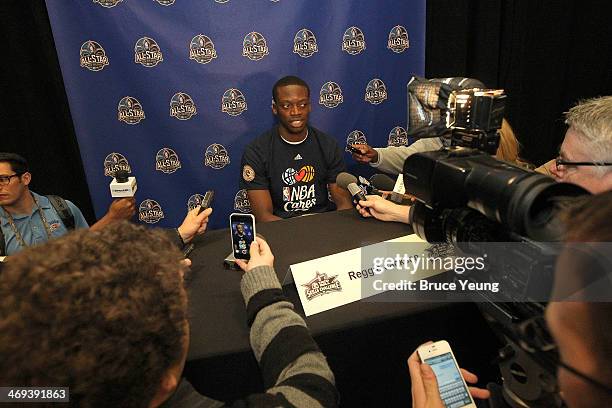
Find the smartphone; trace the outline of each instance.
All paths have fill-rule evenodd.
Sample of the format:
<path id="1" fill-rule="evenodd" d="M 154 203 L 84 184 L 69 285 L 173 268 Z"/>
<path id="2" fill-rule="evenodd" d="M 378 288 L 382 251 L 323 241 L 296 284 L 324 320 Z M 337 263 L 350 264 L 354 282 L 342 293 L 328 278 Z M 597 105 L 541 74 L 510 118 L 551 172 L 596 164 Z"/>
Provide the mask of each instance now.
<path id="1" fill-rule="evenodd" d="M 250 253 L 249 255 L 250 246 L 256 235 L 255 222 L 255 218 L 252 214 L 232 213 L 230 216 L 230 228 L 232 244 L 232 247 L 234 258 L 246 260 L 250 259 Z"/>
<path id="2" fill-rule="evenodd" d="M 346 150 L 352 153 L 361 154 L 362 154 L 360 150 L 352 145 L 348 144 L 346 146 Z"/>
<path id="3" fill-rule="evenodd" d="M 212 190 L 208 190 L 205 194 L 203 199 L 202 200 L 200 207 L 197 214 L 199 215 L 200 213 L 211 206 L 214 196 L 214 191 Z"/>
<path id="4" fill-rule="evenodd" d="M 430 365 L 436 376 L 442 401 L 447 408 L 477 408 L 469 392 L 467 385 L 460 372 L 458 365 L 448 342 L 443 340 L 420 347 L 417 352 L 422 362 Z"/>

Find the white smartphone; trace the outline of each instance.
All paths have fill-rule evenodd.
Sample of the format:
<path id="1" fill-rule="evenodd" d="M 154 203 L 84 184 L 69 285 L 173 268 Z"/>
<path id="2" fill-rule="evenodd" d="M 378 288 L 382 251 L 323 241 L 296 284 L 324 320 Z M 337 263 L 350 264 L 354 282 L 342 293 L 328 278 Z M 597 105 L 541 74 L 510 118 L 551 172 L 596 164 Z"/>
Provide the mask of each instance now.
<path id="1" fill-rule="evenodd" d="M 469 392 L 467 385 L 460 372 L 458 365 L 448 342 L 443 340 L 420 347 L 417 351 L 421 361 L 429 365 L 435 373 L 442 401 L 447 408 L 477 408 Z"/>
<path id="2" fill-rule="evenodd" d="M 234 258 L 246 260 L 250 259 L 250 253 L 249 255 L 250 246 L 256 236 L 255 222 L 255 218 L 252 214 L 232 213 L 230 216 L 230 230 L 232 243 L 232 247 Z"/>

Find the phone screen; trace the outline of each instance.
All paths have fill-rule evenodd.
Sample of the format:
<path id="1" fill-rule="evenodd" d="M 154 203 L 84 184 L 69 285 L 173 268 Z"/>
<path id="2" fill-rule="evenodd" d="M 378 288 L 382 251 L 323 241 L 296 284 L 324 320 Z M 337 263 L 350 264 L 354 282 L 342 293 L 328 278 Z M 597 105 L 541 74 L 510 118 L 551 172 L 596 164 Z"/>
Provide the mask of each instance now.
<path id="1" fill-rule="evenodd" d="M 431 366 L 436 376 L 441 397 L 444 403 L 447 408 L 459 408 L 473 403 L 468 391 L 466 388 L 456 363 L 451 353 L 446 353 L 438 356 L 429 358 L 424 361 Z"/>
<path id="2" fill-rule="evenodd" d="M 232 237 L 233 253 L 235 259 L 250 259 L 249 251 L 251 243 L 253 242 L 255 234 L 254 231 L 254 222 L 252 217 L 247 215 L 232 215 L 230 221 L 230 225 Z"/>

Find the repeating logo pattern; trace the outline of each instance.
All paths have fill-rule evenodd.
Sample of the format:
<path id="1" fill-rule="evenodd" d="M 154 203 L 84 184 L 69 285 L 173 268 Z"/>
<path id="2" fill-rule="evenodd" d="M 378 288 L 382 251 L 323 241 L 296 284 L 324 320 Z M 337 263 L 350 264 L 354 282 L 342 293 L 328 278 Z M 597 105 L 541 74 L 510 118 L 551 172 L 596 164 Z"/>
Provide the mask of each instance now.
<path id="1" fill-rule="evenodd" d="M 408 34 L 406 28 L 400 25 L 397 25 L 391 29 L 388 38 L 388 43 L 387 48 L 391 50 L 396 53 L 400 53 L 404 51 L 410 47 Z"/>
<path id="2" fill-rule="evenodd" d="M 338 275 L 329 276 L 325 273 L 321 273 L 317 271 L 315 276 L 312 280 L 305 284 L 300 285 L 306 288 L 304 292 L 308 301 L 310 301 L 316 297 L 321 296 L 335 292 L 343 291 L 341 285 L 338 279 L 337 280 Z"/>
<path id="3" fill-rule="evenodd" d="M 114 177 L 115 171 L 122 170 L 131 173 L 131 168 L 128 161 L 125 156 L 119 153 L 114 152 L 107 155 L 104 161 L 104 176 Z"/>
<path id="4" fill-rule="evenodd" d="M 398 126 L 392 129 L 388 136 L 388 146 L 404 146 L 408 145 L 408 138 L 406 130 L 402 127 Z"/>
<path id="5" fill-rule="evenodd" d="M 145 119 L 145 113 L 139 101 L 135 98 L 130 96 L 126 96 L 120 100 L 118 107 L 118 120 L 126 123 L 131 125 L 138 124 L 141 120 Z"/>
<path id="6" fill-rule="evenodd" d="M 203 34 L 198 34 L 191 40 L 189 50 L 189 58 L 201 64 L 205 64 L 209 63 L 213 59 L 217 58 L 217 53 L 215 49 L 214 44 L 211 39 L 207 36 Z"/>
<path id="7" fill-rule="evenodd" d="M 106 8 L 110 8 L 114 7 L 119 3 L 123 1 L 124 0 L 93 0 L 93 3 L 96 3 Z"/>
<path id="8" fill-rule="evenodd" d="M 193 100 L 190 95 L 182 92 L 177 92 L 179 93 L 174 94 L 170 102 L 170 116 L 176 118 L 180 120 L 186 120 L 191 119 L 192 116 L 196 114 L 197 110 Z"/>
<path id="9" fill-rule="evenodd" d="M 241 189 L 236 193 L 234 201 L 234 210 L 245 213 L 251 213 L 251 207 L 250 202 L 248 198 L 247 189 Z"/>
<path id="10" fill-rule="evenodd" d="M 228 2 L 230 0 L 215 0 L 216 3 L 223 4 Z"/>
<path id="11" fill-rule="evenodd" d="M 156 154 L 155 163 L 156 161 L 156 170 L 164 173 L 169 174 L 173 173 L 181 167 L 181 163 L 178 156 L 175 151 L 169 148 L 161 148 Z"/>
<path id="12" fill-rule="evenodd" d="M 139 39 L 136 43 L 134 48 L 135 56 L 135 63 L 142 65 L 146 67 L 154 67 L 163 61 L 163 56 L 159 46 L 156 41 L 148 37 L 144 37 Z"/>
<path id="13" fill-rule="evenodd" d="M 294 45 L 293 52 L 304 58 L 308 58 L 318 51 L 317 41 L 315 36 L 310 30 L 303 28 L 297 32 L 294 38 Z"/>
<path id="14" fill-rule="evenodd" d="M 354 131 L 350 132 L 346 140 L 346 145 L 361 144 L 367 144 L 367 140 L 365 135 L 362 131 L 358 130 L 352 130 Z M 345 151 L 350 152 L 347 147 L 346 149 L 345 147 Z"/>
<path id="15" fill-rule="evenodd" d="M 230 88 L 223 93 L 221 104 L 221 110 L 231 116 L 235 116 L 240 115 L 243 111 L 247 110 L 247 103 L 245 98 L 243 94 L 240 90 L 234 88 Z"/>
<path id="16" fill-rule="evenodd" d="M 337 83 L 329 81 L 325 83 L 321 88 L 320 92 L 319 103 L 324 106 L 328 108 L 334 108 L 343 102 L 343 96 L 342 91 L 340 87 Z"/>
<path id="17" fill-rule="evenodd" d="M 165 6 L 169 6 L 175 3 L 175 0 L 154 0 L 161 5 Z"/>
<path id="18" fill-rule="evenodd" d="M 204 198 L 204 196 L 196 193 L 197 194 L 192 195 L 188 198 L 187 205 L 188 211 L 190 211 L 200 206 Z"/>
<path id="19" fill-rule="evenodd" d="M 356 55 L 360 53 L 366 49 L 366 44 L 364 35 L 361 29 L 357 27 L 353 26 L 348 28 L 345 32 L 343 36 L 342 43 L 342 50 L 346 52 L 351 55 Z"/>
<path id="20" fill-rule="evenodd" d="M 155 200 L 151 199 L 145 199 L 139 206 L 139 220 L 146 223 L 151 224 L 159 222 L 164 216 L 163 210 L 159 204 Z"/>
<path id="21" fill-rule="evenodd" d="M 92 71 L 98 71 L 102 70 L 105 66 L 109 65 L 109 60 L 106 55 L 105 51 L 100 44 L 94 41 L 90 40 L 82 44 L 80 51 L 80 66 L 88 69 Z"/>
<path id="22" fill-rule="evenodd" d="M 256 61 L 260 60 L 270 53 L 267 45 L 266 40 L 263 35 L 257 32 L 251 32 L 244 37 L 243 44 L 243 53 L 242 55 L 253 61 Z"/>
<path id="23" fill-rule="evenodd" d="M 377 78 L 370 80 L 366 87 L 365 100 L 372 104 L 377 105 L 381 103 L 387 99 L 387 90 L 385 85 L 383 81 Z"/>
<path id="24" fill-rule="evenodd" d="M 223 168 L 230 163 L 230 158 L 228 153 L 224 146 L 216 143 L 209 146 L 208 147 L 205 152 L 205 157 L 204 164 L 209 167 L 218 170 Z"/>

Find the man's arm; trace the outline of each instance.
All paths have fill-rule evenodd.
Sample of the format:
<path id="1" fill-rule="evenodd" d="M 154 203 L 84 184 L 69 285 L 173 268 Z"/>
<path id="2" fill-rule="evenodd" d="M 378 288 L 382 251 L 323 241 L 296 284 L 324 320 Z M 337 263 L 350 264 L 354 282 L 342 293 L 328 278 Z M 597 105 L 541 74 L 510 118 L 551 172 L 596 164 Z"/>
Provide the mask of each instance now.
<path id="1" fill-rule="evenodd" d="M 329 183 L 328 186 L 332 199 L 336 205 L 337 209 L 340 210 L 352 208 L 351 197 L 349 193 L 345 190 L 341 188 L 335 183 Z"/>
<path id="2" fill-rule="evenodd" d="M 110 224 L 123 220 L 128 220 L 135 214 L 135 199 L 132 197 L 126 198 L 115 199 L 111 204 L 108 211 L 103 217 L 90 227 L 91 231 L 99 230 Z"/>
<path id="3" fill-rule="evenodd" d="M 280 220 L 281 218 L 273 214 L 273 205 L 271 197 L 269 190 L 247 190 L 248 197 L 251 205 L 252 210 L 257 222 L 266 222 Z"/>

